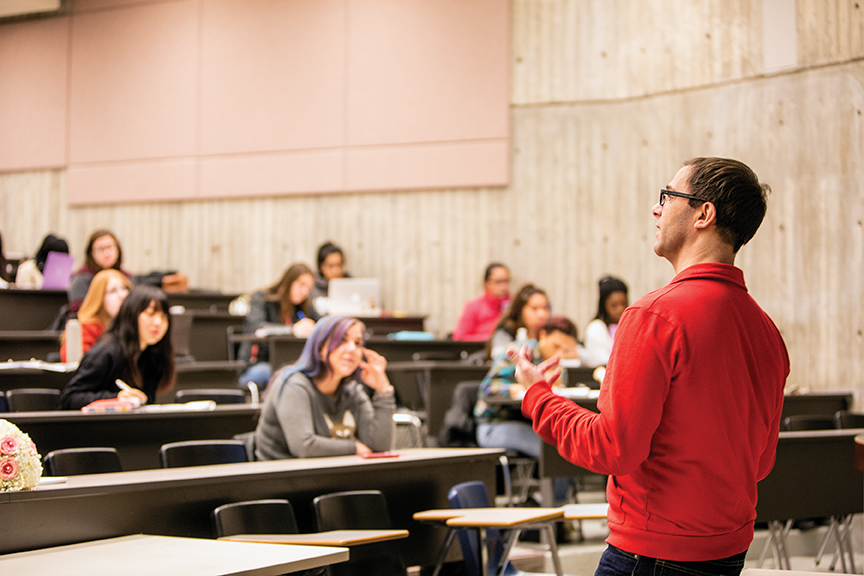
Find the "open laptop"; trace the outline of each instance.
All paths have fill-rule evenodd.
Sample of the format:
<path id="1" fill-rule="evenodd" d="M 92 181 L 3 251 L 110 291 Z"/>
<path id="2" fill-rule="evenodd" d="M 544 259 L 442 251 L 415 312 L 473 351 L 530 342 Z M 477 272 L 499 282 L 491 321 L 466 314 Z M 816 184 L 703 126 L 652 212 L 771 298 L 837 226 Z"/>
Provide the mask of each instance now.
<path id="1" fill-rule="evenodd" d="M 328 288 L 328 313 L 352 316 L 380 316 L 382 311 L 380 280 L 376 278 L 340 278 L 330 280 Z"/>
<path id="2" fill-rule="evenodd" d="M 43 279 L 42 290 L 67 290 L 71 279 L 74 257 L 68 253 L 53 252 L 48 252 L 43 270 Z"/>

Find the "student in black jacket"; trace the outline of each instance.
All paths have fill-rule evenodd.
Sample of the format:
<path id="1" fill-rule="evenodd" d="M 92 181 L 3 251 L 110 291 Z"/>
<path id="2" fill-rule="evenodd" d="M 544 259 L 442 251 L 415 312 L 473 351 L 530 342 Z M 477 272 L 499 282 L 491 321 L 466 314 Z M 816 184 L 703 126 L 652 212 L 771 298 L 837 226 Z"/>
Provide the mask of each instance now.
<path id="1" fill-rule="evenodd" d="M 83 356 L 76 374 L 64 389 L 61 400 L 62 409 L 78 409 L 96 400 L 111 398 L 141 402 L 155 402 L 156 394 L 173 387 L 175 376 L 174 357 L 170 337 L 170 320 L 167 297 L 161 289 L 146 285 L 141 285 L 134 288 L 123 303 L 116 318 L 101 339 Z M 128 389 L 122 389 L 117 383 L 118 378 L 128 385 Z"/>

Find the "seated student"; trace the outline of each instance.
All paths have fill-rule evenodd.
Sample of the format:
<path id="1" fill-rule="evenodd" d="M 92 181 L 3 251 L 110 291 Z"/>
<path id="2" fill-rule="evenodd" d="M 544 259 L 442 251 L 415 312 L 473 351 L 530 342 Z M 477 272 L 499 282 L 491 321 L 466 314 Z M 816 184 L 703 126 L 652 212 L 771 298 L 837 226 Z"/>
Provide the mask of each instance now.
<path id="1" fill-rule="evenodd" d="M 161 289 L 151 286 L 143 285 L 134 288 L 125 299 L 117 316 L 102 338 L 83 356 L 76 373 L 64 389 L 61 398 L 61 407 L 68 410 L 76 410 L 96 400 L 110 398 L 155 403 L 156 394 L 170 389 L 174 385 L 175 373 L 174 357 L 170 337 L 170 320 L 167 297 Z M 130 386 L 130 390 L 121 389 L 116 382 L 118 378 Z"/>
<path id="2" fill-rule="evenodd" d="M 90 284 L 95 274 L 102 270 L 109 269 L 115 269 L 120 271 L 126 276 L 131 278 L 130 274 L 122 270 L 122 249 L 115 235 L 110 231 L 102 229 L 92 233 L 88 240 L 86 251 L 86 259 L 84 265 L 73 274 L 68 291 L 69 306 L 68 317 L 75 317 L 89 289 Z"/>
<path id="3" fill-rule="evenodd" d="M 606 276 L 599 281 L 599 299 L 597 316 L 586 326 L 582 359 L 583 363 L 587 366 L 605 366 L 609 358 L 619 318 L 628 305 L 628 289 L 626 284 L 620 279 L 610 276 Z"/>
<path id="4" fill-rule="evenodd" d="M 303 263 L 295 263 L 288 268 L 277 283 L 252 295 L 244 324 L 244 333 L 250 334 L 270 326 L 291 326 L 293 334 L 298 337 L 307 337 L 312 330 L 319 316 L 312 305 L 309 295 L 314 281 L 311 269 Z M 263 389 L 271 377 L 272 368 L 269 362 L 269 349 L 265 346 L 244 342 L 239 349 L 239 358 L 247 362 L 248 367 L 240 379 L 241 384 L 253 382 Z"/>
<path id="5" fill-rule="evenodd" d="M 311 293 L 310 298 L 314 301 L 318 298 L 328 296 L 329 280 L 336 278 L 345 278 L 351 276 L 344 270 L 344 255 L 342 249 L 329 241 L 319 247 L 317 258 L 317 272 L 315 276 L 315 283 Z"/>
<path id="6" fill-rule="evenodd" d="M 545 292 L 532 284 L 525 284 L 511 300 L 507 309 L 499 320 L 486 346 L 488 357 L 493 360 L 502 354 L 511 342 L 515 340 L 521 328 L 525 329 L 524 339 L 538 339 L 539 331 L 546 323 L 550 314 L 550 305 Z"/>
<path id="7" fill-rule="evenodd" d="M 95 275 L 85 298 L 78 313 L 78 319 L 80 324 L 82 353 L 86 353 L 102 335 L 110 323 L 117 315 L 123 302 L 132 288 L 132 282 L 119 271 L 111 269 L 101 271 Z M 62 362 L 67 362 L 65 332 L 61 338 L 60 358 Z"/>
<path id="8" fill-rule="evenodd" d="M 497 322 L 510 300 L 510 275 L 509 270 L 505 265 L 495 262 L 487 266 L 484 277 L 484 294 L 467 302 L 464 307 L 452 335 L 453 340 L 476 341 L 483 341 L 490 338 Z"/>
<path id="9" fill-rule="evenodd" d="M 395 404 L 393 391 L 385 372 L 386 360 L 374 351 L 364 348 L 364 324 L 356 319 L 343 316 L 326 316 L 320 320 L 309 338 L 297 363 L 282 369 L 269 384 L 255 435 L 256 460 L 270 460 L 297 457 L 321 457 L 387 451 L 391 445 Z M 375 391 L 371 399 L 362 384 Z"/>
<path id="10" fill-rule="evenodd" d="M 25 289 L 41 289 L 43 282 L 43 272 L 46 260 L 49 252 L 69 253 L 68 245 L 66 241 L 49 233 L 43 240 L 34 258 L 23 261 L 19 264 L 15 279 L 15 287 Z"/>
<path id="11" fill-rule="evenodd" d="M 505 349 L 494 361 L 479 390 L 474 413 L 477 424 L 477 440 L 480 447 L 512 449 L 535 458 L 540 458 L 542 441 L 532 428 L 531 422 L 524 419 L 519 405 L 496 405 L 484 401 L 491 397 L 520 398 L 526 391 L 525 387 L 517 383 L 515 375 L 515 363 L 508 358 Z M 557 354 L 563 359 L 578 359 L 577 330 L 572 321 L 562 316 L 553 316 L 539 329 L 536 339 L 525 342 L 533 347 L 534 354 L 533 362 L 537 364 Z M 566 499 L 568 487 L 573 484 L 572 479 L 558 478 L 555 482 L 555 505 L 562 505 Z M 561 377 L 561 383 L 566 382 L 566 370 Z"/>

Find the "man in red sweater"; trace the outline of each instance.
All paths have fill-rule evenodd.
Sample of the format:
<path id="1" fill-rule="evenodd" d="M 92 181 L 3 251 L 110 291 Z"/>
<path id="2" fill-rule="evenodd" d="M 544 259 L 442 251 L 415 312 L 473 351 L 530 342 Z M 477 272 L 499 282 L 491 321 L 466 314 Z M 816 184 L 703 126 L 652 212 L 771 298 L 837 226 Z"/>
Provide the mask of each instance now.
<path id="1" fill-rule="evenodd" d="M 596 576 L 652 576 L 656 567 L 665 573 L 738 575 L 753 537 L 758 482 L 773 468 L 789 359 L 782 337 L 773 322 L 747 293 L 742 271 L 733 265 L 738 249 L 753 237 L 765 214 L 767 188 L 747 166 L 732 159 L 698 158 L 685 162 L 652 210 L 656 223 L 654 251 L 673 265 L 676 275 L 668 285 L 641 298 L 622 314 L 598 403 L 599 413 L 590 412 L 552 393 L 549 384 L 557 378 L 556 359 L 534 366 L 528 349 L 518 353 L 517 380 L 530 388 L 521 404 L 524 415 L 532 419 L 535 431 L 572 463 L 609 476 L 607 489 L 610 534 Z"/>

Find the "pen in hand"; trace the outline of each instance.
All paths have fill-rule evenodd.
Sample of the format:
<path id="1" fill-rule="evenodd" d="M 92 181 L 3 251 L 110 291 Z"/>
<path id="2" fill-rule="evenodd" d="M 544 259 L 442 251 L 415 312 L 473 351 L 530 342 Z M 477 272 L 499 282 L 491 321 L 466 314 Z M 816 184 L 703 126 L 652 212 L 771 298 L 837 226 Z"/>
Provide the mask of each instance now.
<path id="1" fill-rule="evenodd" d="M 125 391 L 132 392 L 134 389 L 121 379 L 115 379 L 115 383 L 121 390 Z M 138 406 L 142 405 L 147 402 L 136 395 L 129 399 L 134 403 L 137 403 Z"/>

